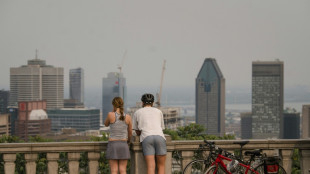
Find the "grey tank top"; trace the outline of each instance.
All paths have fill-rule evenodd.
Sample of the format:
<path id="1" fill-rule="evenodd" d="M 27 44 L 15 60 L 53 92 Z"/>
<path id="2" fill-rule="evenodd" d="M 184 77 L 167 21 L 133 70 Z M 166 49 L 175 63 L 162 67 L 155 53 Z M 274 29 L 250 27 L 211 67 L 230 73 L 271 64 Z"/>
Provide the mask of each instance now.
<path id="1" fill-rule="evenodd" d="M 127 130 L 128 126 L 125 121 L 125 118 L 123 121 L 119 119 L 120 115 L 119 114 L 115 112 L 115 122 L 110 124 L 110 138 L 113 139 L 126 139 L 128 138 L 128 134 Z M 126 115 L 124 112 L 125 117 L 126 119 Z"/>

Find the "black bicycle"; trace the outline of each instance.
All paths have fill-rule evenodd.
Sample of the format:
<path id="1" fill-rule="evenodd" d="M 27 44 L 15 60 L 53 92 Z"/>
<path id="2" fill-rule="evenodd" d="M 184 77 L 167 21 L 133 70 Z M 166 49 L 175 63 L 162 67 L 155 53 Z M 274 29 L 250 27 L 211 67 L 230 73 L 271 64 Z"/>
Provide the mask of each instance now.
<path id="1" fill-rule="evenodd" d="M 196 153 L 199 153 L 200 157 L 197 158 L 199 159 L 194 159 L 194 160 L 187 164 L 183 171 L 183 174 L 204 174 L 210 166 L 217 156 L 216 151 L 216 147 L 214 142 L 210 142 L 205 140 L 204 143 L 206 144 L 200 144 L 198 149 Z M 204 155 L 200 155 L 207 151 L 208 150 L 209 150 L 209 154 L 205 157 L 201 157 Z M 207 148 L 209 149 L 206 149 Z"/>

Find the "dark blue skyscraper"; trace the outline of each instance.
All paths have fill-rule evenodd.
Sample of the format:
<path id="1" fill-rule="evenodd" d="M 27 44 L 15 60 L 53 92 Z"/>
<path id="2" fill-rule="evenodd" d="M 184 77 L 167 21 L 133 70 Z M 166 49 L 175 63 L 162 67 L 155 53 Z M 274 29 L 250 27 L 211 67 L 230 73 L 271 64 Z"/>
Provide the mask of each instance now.
<path id="1" fill-rule="evenodd" d="M 241 130 L 241 139 L 251 139 L 252 137 L 252 113 L 250 112 L 242 112 L 244 113 L 240 113 L 240 118 L 241 118 L 240 122 Z"/>
<path id="2" fill-rule="evenodd" d="M 283 115 L 283 139 L 299 139 L 300 137 L 300 113 L 292 112 L 294 113 L 284 112 Z"/>
<path id="3" fill-rule="evenodd" d="M 126 79 L 124 78 L 122 73 L 114 72 L 110 72 L 106 78 L 103 78 L 102 85 L 102 108 L 103 122 L 104 122 L 108 113 L 109 112 L 113 111 L 112 100 L 115 97 L 119 97 L 123 98 L 125 104 L 124 108 L 125 110 L 127 96 L 126 87 Z"/>
<path id="4" fill-rule="evenodd" d="M 9 95 L 10 95 L 9 91 L 4 90 L 0 90 L 0 114 L 3 113 L 7 113 L 7 108 L 9 104 Z"/>
<path id="5" fill-rule="evenodd" d="M 69 75 L 70 81 L 70 99 L 73 99 L 81 103 L 84 103 L 84 70 L 82 68 L 79 68 L 75 69 L 70 69 Z"/>
<path id="6" fill-rule="evenodd" d="M 206 133 L 213 135 L 221 136 L 225 134 L 225 80 L 217 64 L 215 59 L 211 58 L 206 58 L 202 66 L 196 79 L 196 123 L 203 125 L 206 129 Z"/>

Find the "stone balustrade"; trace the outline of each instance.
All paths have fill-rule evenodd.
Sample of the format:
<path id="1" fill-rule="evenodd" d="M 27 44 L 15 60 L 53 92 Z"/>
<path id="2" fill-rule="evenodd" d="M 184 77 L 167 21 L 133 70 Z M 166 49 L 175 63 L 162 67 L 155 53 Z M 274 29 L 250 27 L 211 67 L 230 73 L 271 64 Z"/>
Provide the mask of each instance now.
<path id="1" fill-rule="evenodd" d="M 0 153 L 3 154 L 4 166 L 5 174 L 14 174 L 15 168 L 16 153 L 23 153 L 25 157 L 27 174 L 36 174 L 36 162 L 39 153 L 46 153 L 47 165 L 47 174 L 58 174 L 58 168 L 59 152 L 68 152 L 68 164 L 69 174 L 79 174 L 79 164 L 80 154 L 83 152 L 87 152 L 89 169 L 88 174 L 97 174 L 98 170 L 100 154 L 106 150 L 107 142 L 65 142 L 61 143 L 55 142 L 50 143 L 4 143 L 0 144 Z M 305 140 L 301 140 L 251 140 L 248 144 L 243 147 L 244 150 L 263 149 L 263 151 L 269 155 L 278 155 L 282 157 L 282 164 L 287 173 L 291 173 L 293 149 L 299 149 L 300 155 L 301 169 L 302 173 L 307 174 L 309 173 L 310 165 L 310 139 Z M 166 163 L 166 173 L 168 174 L 172 173 L 172 152 L 175 150 L 179 151 L 182 156 L 182 160 L 180 168 L 184 167 L 192 159 L 194 152 L 203 141 L 172 141 L 168 135 L 167 140 L 167 149 L 168 151 Z M 139 137 L 134 137 L 131 146 L 131 163 L 130 173 L 135 174 L 142 174 L 146 173 L 146 165 L 143 156 L 141 146 L 139 142 Z M 216 145 L 226 150 L 231 151 L 241 148 L 238 144 L 233 144 L 234 140 L 215 140 Z"/>

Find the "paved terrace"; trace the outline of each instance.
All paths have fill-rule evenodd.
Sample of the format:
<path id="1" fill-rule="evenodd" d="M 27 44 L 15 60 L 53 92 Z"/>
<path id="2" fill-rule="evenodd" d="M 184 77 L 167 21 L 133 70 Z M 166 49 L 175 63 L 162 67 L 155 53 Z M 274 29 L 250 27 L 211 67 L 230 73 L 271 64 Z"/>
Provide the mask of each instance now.
<path id="1" fill-rule="evenodd" d="M 99 165 L 98 160 L 100 156 L 100 153 L 105 151 L 107 146 L 107 142 L 65 142 L 61 143 L 55 142 L 49 143 L 4 143 L 0 144 L 0 151 L 3 155 L 5 170 L 5 174 L 14 174 L 15 168 L 16 153 L 25 153 L 26 167 L 27 174 L 36 174 L 36 161 L 38 153 L 47 153 L 48 167 L 48 174 L 58 174 L 58 168 L 59 152 L 68 152 L 69 170 L 69 174 L 79 174 L 79 161 L 81 152 L 88 152 L 89 168 L 89 174 L 97 174 Z M 299 149 L 300 155 L 301 169 L 303 174 L 309 174 L 310 164 L 310 139 L 300 139 L 296 140 L 251 140 L 248 144 L 244 146 L 244 150 L 263 149 L 263 151 L 269 155 L 277 154 L 281 156 L 283 165 L 287 173 L 291 173 L 293 149 Z M 171 141 L 170 137 L 167 137 L 167 147 L 168 151 L 166 163 L 166 174 L 172 173 L 172 151 L 177 150 L 181 152 L 182 157 L 181 168 L 187 164 L 192 158 L 194 152 L 203 141 Z M 139 137 L 134 137 L 134 141 L 131 145 L 131 174 L 146 174 L 146 165 L 142 153 L 140 144 L 138 140 Z M 241 147 L 240 146 L 232 143 L 237 140 L 217 140 L 215 144 L 230 152 Z"/>

